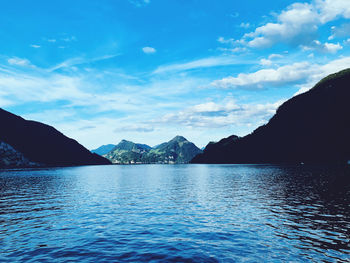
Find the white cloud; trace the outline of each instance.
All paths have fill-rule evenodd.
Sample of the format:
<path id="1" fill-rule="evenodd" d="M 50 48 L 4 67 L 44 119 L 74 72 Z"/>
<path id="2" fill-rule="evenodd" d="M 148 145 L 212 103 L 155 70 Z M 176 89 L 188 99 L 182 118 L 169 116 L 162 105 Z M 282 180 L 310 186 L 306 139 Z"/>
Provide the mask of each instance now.
<path id="1" fill-rule="evenodd" d="M 240 25 L 241 28 L 246 28 L 244 29 L 250 28 L 251 24 L 250 26 L 250 23 L 246 23 L 242 22 Z"/>
<path id="2" fill-rule="evenodd" d="M 276 22 L 270 22 L 257 28 L 252 32 L 245 34 L 241 40 L 243 40 L 242 44 L 245 44 L 250 47 L 255 48 L 264 48 L 272 46 L 277 43 L 283 43 L 296 46 L 302 45 L 305 46 L 309 45 L 318 35 L 318 31 L 319 27 L 332 20 L 342 17 L 347 19 L 350 18 L 350 5 L 348 0 L 315 0 L 311 3 L 295 3 L 289 6 L 279 14 L 276 16 L 277 20 Z M 336 47 L 328 43 L 328 49 L 333 52 L 340 47 Z M 349 34 L 345 27 L 341 29 L 340 28 L 338 36 L 344 33 Z M 334 39 L 337 35 L 334 31 L 333 34 L 330 38 L 330 40 Z"/>
<path id="3" fill-rule="evenodd" d="M 268 59 L 261 59 L 260 62 L 261 65 L 264 66 L 271 66 L 272 65 L 272 61 Z"/>
<path id="4" fill-rule="evenodd" d="M 312 5 L 305 3 L 295 3 L 290 6 L 280 14 L 277 17 L 278 23 L 269 23 L 257 28 L 252 32 L 244 35 L 244 38 L 247 42 L 248 46 L 253 47 L 268 47 L 278 42 L 289 43 L 307 42 L 310 36 L 314 36 L 317 30 L 318 17 Z"/>
<path id="5" fill-rule="evenodd" d="M 10 65 L 23 66 L 31 66 L 31 64 L 29 60 L 28 59 L 24 59 L 16 57 L 12 57 L 14 58 L 10 58 L 7 60 Z"/>
<path id="6" fill-rule="evenodd" d="M 326 64 L 312 64 L 308 62 L 301 62 L 269 69 L 264 69 L 251 73 L 243 74 L 239 74 L 235 77 L 231 76 L 223 79 L 212 82 L 212 85 L 219 88 L 263 88 L 267 86 L 282 86 L 290 84 L 304 83 L 298 86 L 304 90 L 309 89 L 319 81 L 319 80 L 328 75 L 349 67 L 350 65 L 350 57 L 345 57 L 331 61 Z"/>
<path id="7" fill-rule="evenodd" d="M 35 48 L 40 48 L 41 46 L 40 45 L 32 44 L 31 43 L 30 47 Z"/>
<path id="8" fill-rule="evenodd" d="M 150 4 L 151 1 L 149 0 L 129 0 L 130 3 L 137 7 L 142 7 L 147 5 Z"/>
<path id="9" fill-rule="evenodd" d="M 1 94 L 0 97 L 0 107 L 3 108 L 8 106 L 13 105 L 13 102 L 4 98 L 1 97 Z"/>
<path id="10" fill-rule="evenodd" d="M 273 54 L 269 55 L 268 59 L 271 60 L 277 58 L 283 58 L 284 56 L 280 54 Z"/>
<path id="11" fill-rule="evenodd" d="M 25 117 L 46 123 L 55 127 L 66 135 L 79 140 L 84 146 L 93 147 L 116 140 L 117 141 L 126 138 L 134 139 L 140 138 L 140 142 L 148 139 L 156 144 L 162 142 L 163 138 L 169 136 L 169 129 L 160 124 L 156 127 L 154 123 L 146 122 L 171 110 L 185 107 L 187 100 L 175 101 L 180 97 L 192 91 L 205 81 L 188 77 L 184 78 L 177 76 L 173 79 L 155 80 L 141 86 L 134 85 L 108 84 L 112 88 L 108 91 L 105 90 L 106 83 L 96 78 L 96 71 L 86 73 L 80 72 L 70 74 L 50 72 L 36 68 L 28 73 L 26 69 L 17 68 L 12 70 L 8 67 L 3 70 L 0 66 L 0 107 L 24 105 L 28 103 L 34 106 L 38 102 L 43 105 L 39 111 L 31 109 L 26 111 Z M 113 112 L 112 116 L 108 115 Z"/>
<path id="12" fill-rule="evenodd" d="M 56 39 L 47 39 L 48 42 L 55 43 L 56 41 Z"/>
<path id="13" fill-rule="evenodd" d="M 323 65 L 317 64 L 312 65 L 313 68 L 315 68 L 314 72 L 307 78 L 305 80 L 303 84 L 299 85 L 298 84 L 299 90 L 296 94 L 299 94 L 309 90 L 311 88 L 319 81 L 323 78 L 329 75 L 350 67 L 350 57 L 345 57 L 343 58 L 338 59 L 328 62 L 329 63 Z"/>
<path id="14" fill-rule="evenodd" d="M 272 66 L 273 64 L 273 60 L 276 59 L 283 58 L 283 55 L 277 54 L 271 54 L 267 57 L 269 58 L 267 59 L 264 58 L 260 60 L 259 64 L 263 66 Z"/>
<path id="15" fill-rule="evenodd" d="M 313 42 L 306 46 L 301 46 L 303 50 L 307 51 L 314 50 L 325 53 L 333 53 L 333 54 L 342 49 L 344 48 L 338 43 L 337 44 L 331 43 L 324 43 L 324 44 L 317 40 L 314 40 Z"/>
<path id="16" fill-rule="evenodd" d="M 331 53 L 335 53 L 343 48 L 338 42 L 337 44 L 331 43 L 325 43 L 324 46 L 325 50 L 326 50 Z"/>
<path id="17" fill-rule="evenodd" d="M 156 49 L 152 47 L 144 47 L 143 46 L 142 51 L 147 54 L 151 54 L 156 53 Z"/>
<path id="18" fill-rule="evenodd" d="M 266 85 L 280 86 L 286 84 L 295 83 L 307 77 L 310 73 L 310 64 L 307 62 L 302 62 L 284 66 L 274 69 L 263 69 L 253 73 L 244 74 L 243 72 L 236 77 L 229 77 L 214 81 L 212 83 L 215 87 L 224 88 L 234 88 L 238 87 L 253 88 L 262 88 Z"/>
<path id="19" fill-rule="evenodd" d="M 220 37 L 216 40 L 220 43 L 223 44 L 234 44 L 236 42 L 233 38 L 225 39 L 224 37 Z"/>
<path id="20" fill-rule="evenodd" d="M 315 5 L 320 11 L 320 19 L 322 23 L 325 23 L 333 20 L 339 17 L 350 18 L 350 8 L 349 1 L 347 0 L 316 0 L 316 4 Z"/>
<path id="21" fill-rule="evenodd" d="M 237 104 L 236 101 L 231 98 L 226 98 L 225 100 L 218 103 L 212 101 L 192 106 L 178 112 L 167 114 L 158 120 L 155 120 L 154 123 L 165 123 L 168 125 L 176 125 L 193 128 L 213 128 L 234 127 L 245 126 L 250 127 L 254 126 L 256 127 L 267 122 L 271 116 L 275 113 L 277 108 L 282 104 L 284 100 L 278 101 L 274 103 L 258 104 Z"/>
<path id="22" fill-rule="evenodd" d="M 77 38 L 74 36 L 67 36 L 60 39 L 65 42 L 70 42 L 77 41 Z"/>

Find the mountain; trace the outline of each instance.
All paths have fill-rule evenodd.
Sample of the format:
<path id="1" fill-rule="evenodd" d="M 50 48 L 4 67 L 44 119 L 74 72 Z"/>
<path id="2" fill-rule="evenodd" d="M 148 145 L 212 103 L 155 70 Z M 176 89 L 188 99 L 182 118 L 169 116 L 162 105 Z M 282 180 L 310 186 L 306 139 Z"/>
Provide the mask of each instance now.
<path id="1" fill-rule="evenodd" d="M 189 163 L 192 158 L 198 154 L 203 152 L 191 142 L 181 136 L 177 136 L 168 142 L 163 143 L 152 149 L 148 154 L 143 157 L 143 162 L 154 163 Z"/>
<path id="2" fill-rule="evenodd" d="M 122 140 L 119 144 L 114 147 L 110 152 L 103 156 L 112 161 L 114 163 L 124 164 L 135 163 L 140 163 L 142 158 L 142 155 L 147 153 L 152 149 L 150 146 L 143 144 L 137 144 L 130 141 L 124 140 Z"/>
<path id="3" fill-rule="evenodd" d="M 279 107 L 276 113 L 267 124 L 259 127 L 252 133 L 244 137 L 231 136 L 218 142 L 207 145 L 203 153 L 196 156 L 191 162 L 196 163 L 346 163 L 350 158 L 350 68 L 331 75 L 322 80 L 307 92 L 296 96 L 287 101 Z"/>
<path id="4" fill-rule="evenodd" d="M 41 165 L 40 164 L 32 162 L 31 162 L 21 153 L 17 151 L 11 146 L 8 144 L 4 142 L 0 142 L 0 168 L 4 167 L 8 168 L 23 167 L 38 167 Z"/>
<path id="5" fill-rule="evenodd" d="M 163 143 L 153 148 L 147 145 L 141 144 L 136 144 L 129 141 L 123 140 L 112 150 L 104 156 L 110 160 L 114 163 L 126 164 L 141 163 L 160 163 L 164 164 L 181 163 L 187 163 L 197 154 L 203 152 L 194 145 L 194 144 L 188 141 L 182 136 L 177 136 L 168 142 Z"/>
<path id="6" fill-rule="evenodd" d="M 3 147 L 10 147 L 13 158 L 24 158 L 30 163 L 40 164 L 42 166 L 61 166 L 86 165 L 111 164 L 108 160 L 96 154 L 93 154 L 76 141 L 67 137 L 52 127 L 42 123 L 33 121 L 29 121 L 2 109 L 0 109 L 0 121 L 1 125 L 0 134 L 0 141 L 4 143 Z M 9 151 L 4 151 L 0 155 L 0 159 L 3 164 L 3 167 L 11 166 L 6 164 L 9 157 L 4 153 L 9 153 Z M 17 166 L 31 166 L 24 162 L 20 165 L 14 165 Z"/>
<path id="7" fill-rule="evenodd" d="M 112 144 L 106 144 L 108 145 L 103 145 L 96 149 L 90 151 L 93 153 L 95 153 L 101 156 L 102 156 L 106 154 L 112 150 L 116 145 Z"/>

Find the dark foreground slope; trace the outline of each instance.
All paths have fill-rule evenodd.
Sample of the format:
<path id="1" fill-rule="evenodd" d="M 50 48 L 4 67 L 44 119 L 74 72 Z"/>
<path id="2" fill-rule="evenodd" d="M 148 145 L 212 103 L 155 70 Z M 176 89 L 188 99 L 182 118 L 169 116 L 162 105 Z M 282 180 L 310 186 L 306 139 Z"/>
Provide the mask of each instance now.
<path id="1" fill-rule="evenodd" d="M 217 143 L 209 144 L 202 154 L 197 155 L 192 161 L 192 163 L 302 163 L 343 163 L 350 160 L 350 69 L 331 75 L 320 81 L 317 85 L 307 92 L 294 97 L 280 106 L 276 113 L 268 123 L 256 129 L 253 133 L 241 138 L 232 137 L 224 139 Z"/>
<path id="2" fill-rule="evenodd" d="M 35 121 L 28 121 L 16 115 L 10 113 L 0 108 L 0 121 L 1 125 L 0 132 L 0 141 L 1 141 L 9 145 L 22 154 L 27 159 L 32 162 L 47 166 L 61 166 L 82 165 L 109 164 L 110 162 L 106 159 L 96 154 L 93 154 L 76 141 L 67 137 L 52 127 Z"/>

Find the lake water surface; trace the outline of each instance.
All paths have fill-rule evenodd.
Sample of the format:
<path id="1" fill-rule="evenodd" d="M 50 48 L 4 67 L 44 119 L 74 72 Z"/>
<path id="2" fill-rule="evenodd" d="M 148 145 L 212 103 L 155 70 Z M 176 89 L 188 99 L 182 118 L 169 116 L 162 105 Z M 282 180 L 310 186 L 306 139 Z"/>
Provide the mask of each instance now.
<path id="1" fill-rule="evenodd" d="M 251 165 L 141 165 L 137 166 L 94 166 L 29 170 L 0 170 L 0 262 L 12 262 L 160 262 L 350 262 L 350 172 L 345 169 L 325 167 Z"/>

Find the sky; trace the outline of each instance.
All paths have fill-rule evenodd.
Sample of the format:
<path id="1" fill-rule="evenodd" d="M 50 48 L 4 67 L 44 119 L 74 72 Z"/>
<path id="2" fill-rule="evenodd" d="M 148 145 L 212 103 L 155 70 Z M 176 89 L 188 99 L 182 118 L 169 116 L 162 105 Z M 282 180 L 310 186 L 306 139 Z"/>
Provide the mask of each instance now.
<path id="1" fill-rule="evenodd" d="M 350 0 L 279 1 L 275 0 L 219 0 L 65 0 L 12 0 L 1 1 L 0 18 L 0 107 L 25 118 L 46 123 L 91 149 L 110 143 L 115 144 L 124 139 L 153 146 L 180 134 L 200 147 L 233 134 L 244 136 L 269 120 L 284 101 L 309 89 L 321 79 L 329 74 L 350 67 Z"/>

